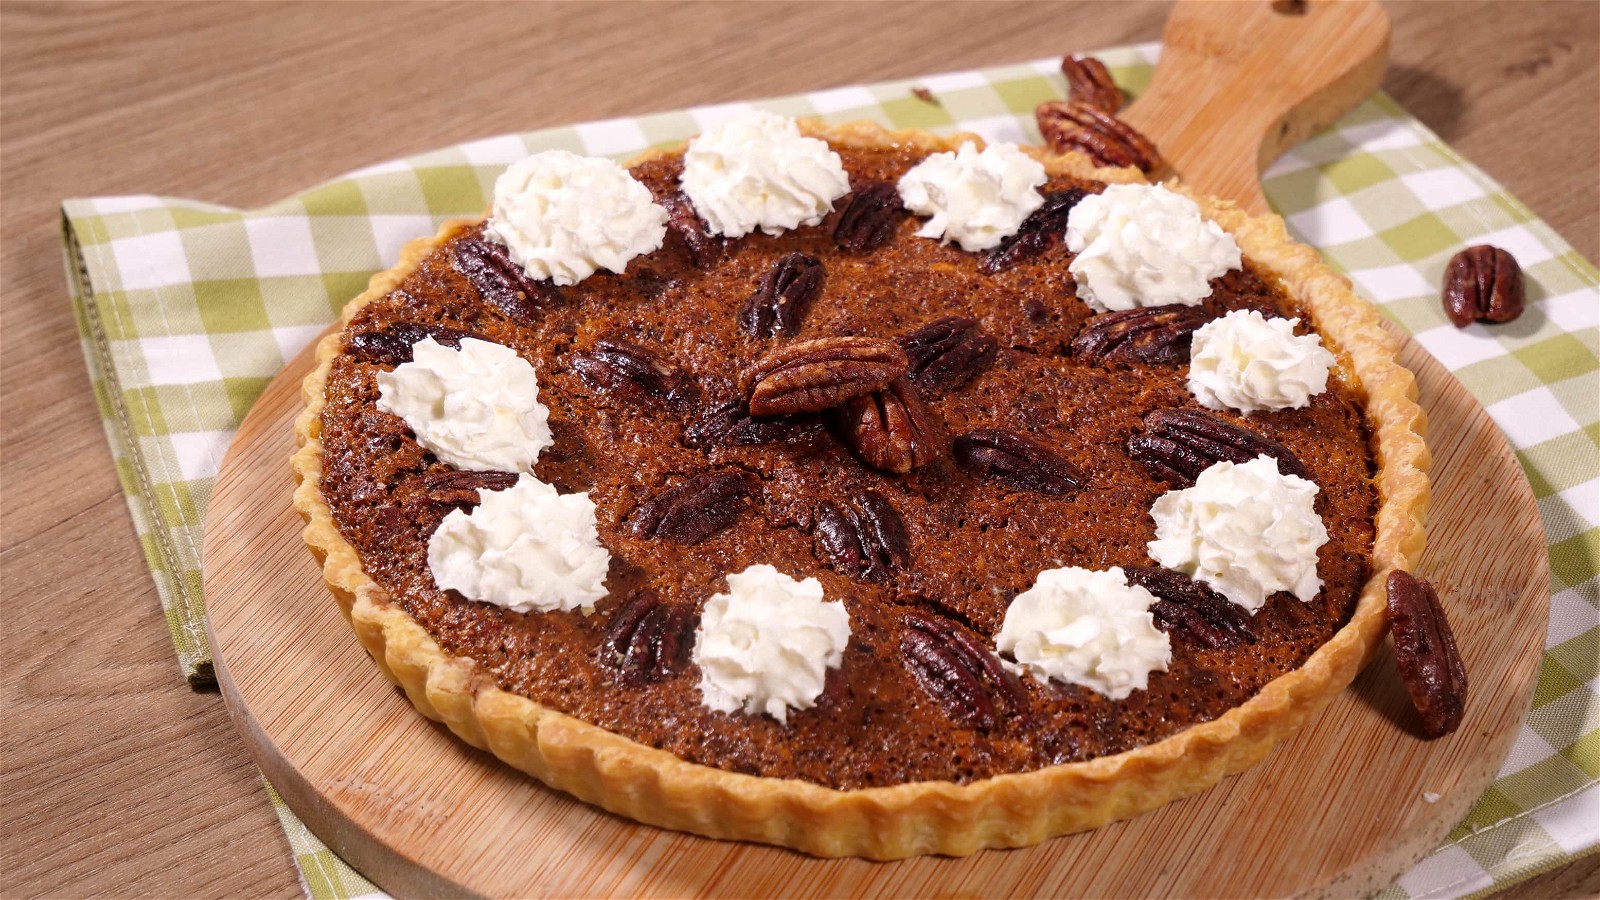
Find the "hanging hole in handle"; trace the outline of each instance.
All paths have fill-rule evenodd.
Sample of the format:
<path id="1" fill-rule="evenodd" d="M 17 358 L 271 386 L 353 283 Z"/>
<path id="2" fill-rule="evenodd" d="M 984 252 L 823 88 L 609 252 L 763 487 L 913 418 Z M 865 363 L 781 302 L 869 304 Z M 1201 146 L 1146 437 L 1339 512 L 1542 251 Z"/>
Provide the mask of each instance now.
<path id="1" fill-rule="evenodd" d="M 1275 13 L 1288 16 L 1302 16 L 1307 12 L 1308 0 L 1273 0 L 1271 7 Z"/>

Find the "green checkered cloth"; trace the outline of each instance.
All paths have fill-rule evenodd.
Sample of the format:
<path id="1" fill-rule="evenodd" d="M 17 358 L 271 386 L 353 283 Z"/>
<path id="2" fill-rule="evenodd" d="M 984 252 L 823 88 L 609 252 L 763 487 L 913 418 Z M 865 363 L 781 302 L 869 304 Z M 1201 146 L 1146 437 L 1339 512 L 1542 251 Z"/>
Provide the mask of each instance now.
<path id="1" fill-rule="evenodd" d="M 1054 60 L 586 124 L 482 140 L 364 169 L 265 208 L 248 211 L 147 195 L 65 201 L 63 236 L 83 347 L 134 524 L 163 602 L 183 672 L 195 685 L 211 680 L 201 592 L 200 526 L 219 463 L 236 427 L 266 384 L 363 289 L 371 272 L 393 265 L 404 242 L 433 232 L 442 220 L 484 210 L 498 172 L 530 152 L 553 148 L 625 158 L 649 146 L 677 142 L 750 107 L 838 122 L 867 118 L 895 127 L 974 131 L 992 140 L 1038 142 L 1032 108 L 1065 92 Z M 1514 446 L 1538 497 L 1549 541 L 1553 578 L 1547 649 L 1532 709 L 1497 780 L 1444 846 L 1401 878 L 1383 896 L 1455 896 L 1490 890 L 1560 864 L 1600 846 L 1600 705 L 1596 696 L 1600 651 L 1600 423 L 1597 271 L 1524 206 L 1382 94 L 1377 95 L 1273 166 L 1264 179 L 1266 194 L 1300 240 L 1312 245 L 1450 369 L 1483 403 Z M 1437 296 L 1444 266 L 1454 251 L 1481 242 L 1510 250 L 1525 268 L 1530 305 L 1515 324 L 1456 330 L 1444 318 Z M 376 894 L 376 890 L 323 846 L 272 793 L 309 895 L 320 898 Z M 1120 85 L 1136 95 L 1149 81 L 1158 47 L 1147 45 L 1102 53 Z"/>

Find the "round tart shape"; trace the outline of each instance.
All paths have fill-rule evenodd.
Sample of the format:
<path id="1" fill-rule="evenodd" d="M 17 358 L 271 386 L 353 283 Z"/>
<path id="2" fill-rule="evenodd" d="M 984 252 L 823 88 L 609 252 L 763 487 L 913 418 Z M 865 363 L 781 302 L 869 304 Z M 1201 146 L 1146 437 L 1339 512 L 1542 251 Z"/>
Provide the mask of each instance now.
<path id="1" fill-rule="evenodd" d="M 819 855 L 886 859 L 1020 846 L 1144 812 L 1248 767 L 1350 683 L 1384 636 L 1386 575 L 1412 566 L 1423 549 L 1428 457 L 1414 385 L 1376 311 L 1271 216 L 1251 218 L 1226 201 L 1194 196 L 1204 215 L 1236 238 L 1247 268 L 1216 280 L 1211 313 L 1246 307 L 1302 316 L 1338 358 L 1330 391 L 1307 408 L 1232 419 L 1298 456 L 1322 488 L 1317 509 L 1333 534 L 1317 565 L 1327 585 L 1312 604 L 1276 594 L 1250 624 L 1254 643 L 1216 648 L 1172 628 L 1173 666 L 1124 701 L 993 670 L 977 681 L 989 701 L 963 701 L 926 679 L 928 653 L 966 653 L 976 666 L 1009 602 L 1045 567 L 1149 566 L 1150 502 L 1166 489 L 1123 446 L 1158 410 L 1195 405 L 1183 389 L 1183 366 L 1107 361 L 1082 348 L 1091 312 L 1073 295 L 1064 246 L 1004 262 L 916 236 L 914 218 L 844 229 L 875 240 L 834 239 L 849 197 L 819 226 L 725 242 L 674 239 L 618 276 L 600 275 L 558 293 L 530 284 L 493 297 L 462 275 L 481 256 L 481 221 L 454 221 L 415 243 L 343 310 L 340 330 L 322 340 L 297 427 L 295 506 L 308 521 L 304 537 L 365 648 L 422 713 L 544 783 L 643 823 L 720 838 L 764 841 Z M 426 532 L 480 490 L 507 487 L 506 475 L 459 481 L 374 406 L 373 374 L 396 361 L 361 352 L 418 326 L 475 332 L 515 348 L 536 367 L 555 439 L 535 470 L 563 492 L 589 491 L 613 566 L 595 612 L 515 613 L 439 592 L 425 563 Z M 796 578 L 814 576 L 850 607 L 852 639 L 815 709 L 789 711 L 788 722 L 700 707 L 695 667 L 681 658 L 623 672 L 615 663 L 616 623 L 662 605 L 664 628 L 681 628 L 730 573 L 765 562 Z M 955 378 L 923 373 L 923 388 L 890 385 L 888 403 L 923 404 L 927 426 L 910 447 L 851 439 L 848 403 L 828 421 L 793 420 L 773 442 L 751 445 L 720 438 L 717 422 L 757 359 L 808 338 L 911 341 L 914 331 L 930 341 L 963 339 L 978 360 Z M 801 124 L 841 154 L 857 195 L 975 136 Z M 1008 445 L 996 429 L 1048 440 L 1063 465 L 1037 485 L 986 476 L 963 461 Z M 902 516 L 909 543 L 844 563 L 827 542 L 828 521 L 876 522 L 885 503 Z M 667 534 L 647 510 L 666 493 L 692 490 L 733 504 L 727 527 Z M 785 285 L 815 277 L 789 258 L 801 250 L 821 263 L 824 285 L 798 317 L 742 315 L 777 268 Z M 1136 170 L 1096 168 L 1083 157 L 1030 151 L 1047 169 L 1046 196 L 1144 180 Z M 676 190 L 682 151 L 649 153 L 629 168 L 663 200 Z M 616 354 L 667 364 L 643 381 L 616 376 Z M 612 368 L 585 379 L 582 361 L 611 353 Z"/>

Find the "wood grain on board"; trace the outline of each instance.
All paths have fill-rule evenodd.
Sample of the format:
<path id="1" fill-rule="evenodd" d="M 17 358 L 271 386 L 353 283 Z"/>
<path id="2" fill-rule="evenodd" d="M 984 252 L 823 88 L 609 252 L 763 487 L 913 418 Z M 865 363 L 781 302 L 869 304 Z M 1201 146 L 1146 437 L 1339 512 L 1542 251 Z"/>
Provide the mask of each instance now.
<path id="1" fill-rule="evenodd" d="M 1187 183 L 1204 193 L 1232 200 L 1255 216 L 1272 212 L 1260 185 L 1260 173 L 1285 151 L 1331 124 L 1378 88 L 1387 65 L 1390 24 L 1382 5 L 1373 0 L 1295 5 L 1268 2 L 1246 3 L 1209 0 L 1177 5 L 1163 28 L 1161 60 L 1148 88 L 1119 117 L 1148 136 Z"/>
<path id="2" fill-rule="evenodd" d="M 6 626 L 0 633 L 6 677 L 0 689 L 0 895 L 299 896 L 294 866 L 249 756 L 216 695 L 183 685 L 115 475 L 78 343 L 61 264 L 57 204 L 67 196 L 151 193 L 256 207 L 362 165 L 501 132 L 1016 61 L 1158 38 L 1167 8 L 1162 4 L 669 4 L 409 5 L 6 3 L 0 6 L 0 285 L 0 568 Z M 1527 204 L 1590 260 L 1600 258 L 1600 202 L 1591 186 L 1600 161 L 1600 7 L 1585 3 L 1387 3 L 1395 29 L 1384 90 Z M 1522 892 L 1584 897 L 1600 893 L 1600 857 L 1591 857 L 1523 886 Z"/>

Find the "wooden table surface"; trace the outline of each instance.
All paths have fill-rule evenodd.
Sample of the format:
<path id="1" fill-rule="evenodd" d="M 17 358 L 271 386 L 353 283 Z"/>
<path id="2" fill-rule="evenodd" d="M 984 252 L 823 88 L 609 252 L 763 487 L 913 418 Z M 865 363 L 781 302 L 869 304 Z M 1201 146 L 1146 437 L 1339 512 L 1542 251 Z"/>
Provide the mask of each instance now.
<path id="1" fill-rule="evenodd" d="M 4 607 L 0 755 L 0 895 L 298 896 L 295 870 L 263 789 L 216 693 L 186 688 L 177 668 L 154 588 L 139 552 L 79 350 L 61 259 L 57 203 L 68 196 L 153 192 L 251 208 L 368 163 L 484 136 L 592 119 L 1011 62 L 1159 37 L 1164 4 L 392 5 L 6 4 L 0 7 L 0 242 L 0 416 L 0 575 Z M 1600 167 L 1600 3 L 1397 2 L 1387 92 L 1526 203 L 1590 260 L 1600 259 L 1596 174 Z M 1600 893 L 1600 856 L 1590 856 L 1518 889 L 1522 895 L 1584 896 Z"/>

